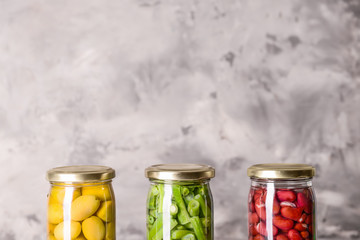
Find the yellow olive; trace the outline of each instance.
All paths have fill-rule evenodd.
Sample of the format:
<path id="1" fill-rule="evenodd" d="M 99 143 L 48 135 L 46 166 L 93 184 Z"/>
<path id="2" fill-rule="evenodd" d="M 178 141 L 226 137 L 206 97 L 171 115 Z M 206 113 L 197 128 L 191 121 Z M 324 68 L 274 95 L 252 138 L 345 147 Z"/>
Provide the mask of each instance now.
<path id="1" fill-rule="evenodd" d="M 65 187 L 54 186 L 51 188 L 50 195 L 50 201 L 52 202 L 56 202 L 60 204 L 64 204 L 63 203 L 65 196 Z M 80 188 L 73 188 L 67 187 L 66 189 L 69 189 L 67 193 L 71 195 L 71 201 L 72 201 L 81 195 L 81 193 Z"/>
<path id="2" fill-rule="evenodd" d="M 81 225 L 79 222 L 71 221 L 69 225 L 69 222 L 66 222 L 65 227 L 64 229 L 64 222 L 62 222 L 56 226 L 55 230 L 54 231 L 55 238 L 58 240 L 63 240 L 66 233 L 70 234 L 70 238 L 73 239 L 74 239 L 80 234 L 81 230 Z M 67 235 L 66 238 L 67 239 L 68 239 Z M 70 229 L 66 229 L 69 228 L 70 226 Z"/>
<path id="3" fill-rule="evenodd" d="M 107 185 L 98 185 L 100 186 L 95 186 L 83 187 L 82 190 L 82 195 L 94 195 L 98 198 L 103 201 L 110 200 L 111 198 L 111 188 Z"/>
<path id="4" fill-rule="evenodd" d="M 61 205 L 57 203 L 51 203 L 53 204 L 49 204 L 48 209 L 48 219 L 49 223 L 53 224 L 57 224 L 63 221 L 63 209 L 62 205 Z"/>
<path id="5" fill-rule="evenodd" d="M 59 204 L 59 202 L 53 197 L 49 195 L 48 198 L 48 203 L 49 205 L 52 204 L 56 204 L 54 203 Z"/>
<path id="6" fill-rule="evenodd" d="M 107 222 L 109 222 L 113 220 L 113 202 L 111 201 L 104 201 L 106 202 L 102 202 L 96 214 L 96 215 L 104 221 Z"/>
<path id="7" fill-rule="evenodd" d="M 114 240 L 115 238 L 115 224 L 114 222 L 110 222 L 106 224 L 106 231 L 105 240 Z"/>
<path id="8" fill-rule="evenodd" d="M 105 236 L 105 227 L 101 219 L 95 216 L 93 216 L 83 221 L 82 226 L 82 230 L 85 237 L 89 240 L 103 240 L 103 239 Z"/>
<path id="9" fill-rule="evenodd" d="M 86 196 L 81 196 L 75 199 L 72 204 L 71 211 L 71 216 L 72 220 L 77 221 L 81 221 L 89 217 L 94 214 L 97 210 L 100 204 L 100 201 L 93 195 L 88 195 Z"/>
<path id="10" fill-rule="evenodd" d="M 56 226 L 56 225 L 49 223 L 48 224 L 48 229 L 47 227 L 48 233 L 53 233 Z"/>
<path id="11" fill-rule="evenodd" d="M 56 240 L 56 239 L 53 235 L 49 235 L 48 238 L 48 240 Z"/>

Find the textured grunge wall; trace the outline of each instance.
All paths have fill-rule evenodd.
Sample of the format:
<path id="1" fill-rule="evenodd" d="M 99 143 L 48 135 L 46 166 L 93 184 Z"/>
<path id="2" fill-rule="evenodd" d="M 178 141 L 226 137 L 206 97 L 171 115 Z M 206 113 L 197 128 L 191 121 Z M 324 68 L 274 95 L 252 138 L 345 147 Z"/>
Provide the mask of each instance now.
<path id="1" fill-rule="evenodd" d="M 299 162 L 316 165 L 318 172 L 315 181 L 318 204 L 318 232 L 320 237 L 333 237 L 339 239 L 358 238 L 360 229 L 360 172 L 360 1 L 312 0 L 120 0 L 98 1 L 94 0 L 62 1 L 28 0 L 0 0 L 0 240 L 44 240 L 46 223 L 46 196 L 49 185 L 45 178 L 46 170 L 55 166 L 75 164 L 100 164 L 115 167 L 118 176 L 114 181 L 117 203 L 117 233 L 119 239 L 144 239 L 145 223 L 145 201 L 148 182 L 143 173 L 145 167 L 157 163 L 194 162 L 212 164 L 217 170 L 217 176 L 211 183 L 215 201 L 216 239 L 246 239 L 246 204 L 249 182 L 245 169 L 252 164 L 263 162 Z"/>

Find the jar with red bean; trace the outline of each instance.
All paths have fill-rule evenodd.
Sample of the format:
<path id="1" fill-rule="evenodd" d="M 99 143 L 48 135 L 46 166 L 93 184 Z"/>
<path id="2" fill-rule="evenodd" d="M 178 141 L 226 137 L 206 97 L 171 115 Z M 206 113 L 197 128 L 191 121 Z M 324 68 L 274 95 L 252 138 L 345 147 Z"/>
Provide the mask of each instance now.
<path id="1" fill-rule="evenodd" d="M 302 164 L 285 164 L 278 163 L 274 164 L 259 164 L 249 167 L 247 173 L 251 180 L 251 184 L 248 201 L 248 240 L 316 240 L 315 210 L 315 195 L 312 186 L 312 179 L 315 174 L 315 168 L 310 165 Z"/>

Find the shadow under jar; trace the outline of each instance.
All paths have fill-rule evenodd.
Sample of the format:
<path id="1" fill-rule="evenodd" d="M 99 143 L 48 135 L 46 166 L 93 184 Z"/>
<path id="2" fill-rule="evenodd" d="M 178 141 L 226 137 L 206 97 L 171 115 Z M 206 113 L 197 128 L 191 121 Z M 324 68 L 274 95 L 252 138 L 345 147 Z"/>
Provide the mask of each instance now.
<path id="1" fill-rule="evenodd" d="M 146 178 L 149 178 L 151 183 L 148 195 L 146 207 L 147 240 L 169 240 L 173 239 L 192 240 L 213 240 L 213 205 L 212 196 L 209 184 L 210 179 L 215 176 L 215 169 L 207 165 L 187 164 L 164 164 L 149 166 L 145 171 Z"/>
<path id="2" fill-rule="evenodd" d="M 111 167 L 88 165 L 84 166 L 67 166 L 50 169 L 47 173 L 47 178 L 51 184 L 50 192 L 48 195 L 48 219 L 47 232 L 48 240 L 115 240 L 115 200 L 111 181 L 115 176 L 115 172 Z"/>
<path id="3" fill-rule="evenodd" d="M 282 164 L 259 164 L 249 167 L 247 173 L 251 180 L 251 184 L 248 201 L 248 218 L 249 240 L 306 240 L 316 240 L 315 209 L 315 195 L 312 186 L 312 178 L 315 174 L 315 168 L 309 165 L 301 164 Z"/>

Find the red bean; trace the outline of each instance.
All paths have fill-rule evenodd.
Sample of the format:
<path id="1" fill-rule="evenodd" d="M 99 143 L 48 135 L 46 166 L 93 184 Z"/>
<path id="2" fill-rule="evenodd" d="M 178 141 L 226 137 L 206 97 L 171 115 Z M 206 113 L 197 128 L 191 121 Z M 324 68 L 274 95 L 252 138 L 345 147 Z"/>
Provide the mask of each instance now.
<path id="1" fill-rule="evenodd" d="M 308 204 L 308 199 L 306 195 L 302 192 L 298 192 L 300 193 L 297 193 L 297 203 L 299 207 L 303 207 Z"/>
<path id="2" fill-rule="evenodd" d="M 248 219 L 250 224 L 257 224 L 259 221 L 260 220 L 257 214 L 255 213 L 249 213 L 248 215 Z"/>
<path id="3" fill-rule="evenodd" d="M 274 198 L 273 207 L 273 214 L 278 214 L 280 211 L 280 205 L 278 201 Z"/>
<path id="4" fill-rule="evenodd" d="M 288 234 L 288 238 L 291 240 L 302 240 L 302 235 L 301 237 L 300 233 L 296 230 L 293 229 L 289 231 Z"/>
<path id="5" fill-rule="evenodd" d="M 252 203 L 249 203 L 249 210 L 250 212 L 254 212 L 255 210 L 254 202 L 250 202 Z"/>
<path id="6" fill-rule="evenodd" d="M 304 212 L 298 220 L 298 222 L 302 223 L 305 222 L 306 218 L 307 220 L 307 216 Z"/>
<path id="7" fill-rule="evenodd" d="M 259 234 L 257 235 L 252 239 L 257 240 L 265 240 L 265 238 Z"/>
<path id="8" fill-rule="evenodd" d="M 298 230 L 299 231 L 303 231 L 308 229 L 308 228 L 307 224 L 301 223 L 296 223 L 294 227 L 294 229 Z"/>
<path id="9" fill-rule="evenodd" d="M 309 236 L 309 232 L 305 231 L 303 231 L 301 232 L 300 233 L 303 238 L 308 238 Z"/>
<path id="10" fill-rule="evenodd" d="M 261 198 L 260 197 L 255 200 L 255 210 L 257 214 L 262 220 L 266 220 L 266 212 L 265 203 L 261 201 Z"/>
<path id="11" fill-rule="evenodd" d="M 303 209 L 301 208 L 282 207 L 281 210 L 281 215 L 286 218 L 296 221 L 298 221 L 302 214 Z"/>
<path id="12" fill-rule="evenodd" d="M 252 225 L 249 227 L 249 231 L 250 235 L 254 235 L 252 236 L 259 234 L 259 233 L 254 225 Z"/>
<path id="13" fill-rule="evenodd" d="M 260 234 L 264 236 L 268 236 L 268 233 L 266 228 L 266 224 L 264 222 L 260 222 L 256 227 L 256 229 Z M 272 226 L 273 230 L 273 234 L 274 236 L 277 235 L 278 231 L 278 229 L 274 226 Z"/>
<path id="14" fill-rule="evenodd" d="M 292 202 L 296 200 L 296 195 L 293 191 L 289 190 L 285 191 L 277 191 L 277 198 L 278 198 L 280 202 L 287 201 L 288 201 Z"/>
<path id="15" fill-rule="evenodd" d="M 300 207 L 304 208 L 304 211 L 309 214 L 311 213 L 311 208 L 309 199 L 306 197 L 304 193 L 300 192 L 298 193 L 297 194 L 297 206 Z"/>
<path id="16" fill-rule="evenodd" d="M 263 190 L 257 189 L 259 190 L 255 190 L 254 197 L 254 199 L 255 201 L 264 194 Z"/>
<path id="17" fill-rule="evenodd" d="M 294 225 L 294 222 L 292 220 L 288 219 L 286 219 L 278 215 L 279 216 L 274 216 L 273 219 L 273 224 L 278 228 L 285 231 L 292 229 Z"/>
<path id="18" fill-rule="evenodd" d="M 276 236 L 276 240 L 288 240 L 288 237 L 284 234 L 280 234 Z"/>
<path id="19" fill-rule="evenodd" d="M 312 222 L 312 215 L 308 215 L 305 221 L 306 224 L 311 224 Z"/>

